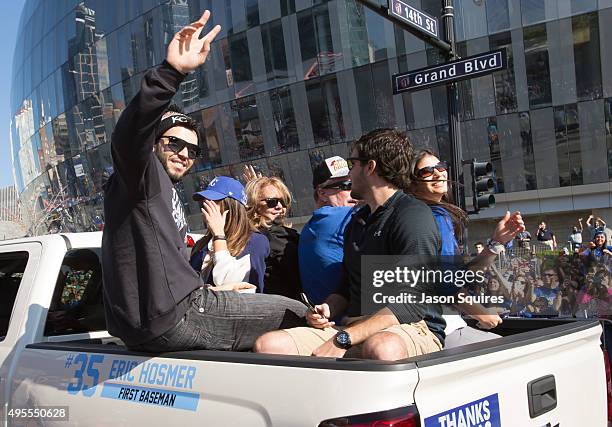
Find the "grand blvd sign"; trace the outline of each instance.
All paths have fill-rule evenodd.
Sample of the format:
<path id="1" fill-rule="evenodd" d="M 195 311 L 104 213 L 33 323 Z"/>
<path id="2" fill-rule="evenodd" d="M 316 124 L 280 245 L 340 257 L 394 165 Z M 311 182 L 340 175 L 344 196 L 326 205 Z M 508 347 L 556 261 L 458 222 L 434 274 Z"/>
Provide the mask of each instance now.
<path id="1" fill-rule="evenodd" d="M 428 67 L 406 73 L 395 74 L 392 78 L 393 86 L 393 93 L 396 94 L 407 91 L 414 91 L 428 88 L 430 87 L 476 77 L 488 74 L 507 68 L 507 62 L 506 49 L 502 48 L 497 50 L 449 62 L 445 64 L 431 67 Z"/>

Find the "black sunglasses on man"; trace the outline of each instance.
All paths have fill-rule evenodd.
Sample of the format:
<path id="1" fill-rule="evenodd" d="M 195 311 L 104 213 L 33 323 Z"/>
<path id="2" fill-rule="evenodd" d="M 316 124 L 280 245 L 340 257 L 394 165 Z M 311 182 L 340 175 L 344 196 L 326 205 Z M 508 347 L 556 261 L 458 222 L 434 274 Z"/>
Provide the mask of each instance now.
<path id="1" fill-rule="evenodd" d="M 167 139 L 169 143 L 165 144 L 165 148 L 166 147 L 176 154 L 180 153 L 187 146 L 188 154 L 188 158 L 193 160 L 199 157 L 201 153 L 201 149 L 198 145 L 192 144 L 180 138 L 173 136 L 161 136 L 160 139 Z"/>

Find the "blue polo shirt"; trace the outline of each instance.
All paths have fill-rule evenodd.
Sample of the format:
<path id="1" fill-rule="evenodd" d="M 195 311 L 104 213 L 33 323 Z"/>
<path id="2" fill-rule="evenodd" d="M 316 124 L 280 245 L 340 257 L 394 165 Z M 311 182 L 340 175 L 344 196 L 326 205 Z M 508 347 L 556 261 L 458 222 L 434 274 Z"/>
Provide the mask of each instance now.
<path id="1" fill-rule="evenodd" d="M 320 304 L 332 293 L 338 288 L 343 276 L 343 259 L 344 231 L 346 226 L 351 220 L 353 207 L 337 207 L 325 206 L 314 211 L 312 217 L 305 225 L 300 236 L 298 250 L 299 266 L 303 290 L 314 304 Z"/>

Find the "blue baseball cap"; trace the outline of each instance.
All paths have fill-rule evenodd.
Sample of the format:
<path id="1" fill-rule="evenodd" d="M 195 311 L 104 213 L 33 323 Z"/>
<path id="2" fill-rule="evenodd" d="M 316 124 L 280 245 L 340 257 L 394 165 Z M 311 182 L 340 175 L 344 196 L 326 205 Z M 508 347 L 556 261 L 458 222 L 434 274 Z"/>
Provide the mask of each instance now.
<path id="1" fill-rule="evenodd" d="M 247 200 L 244 187 L 240 182 L 232 178 L 224 176 L 214 177 L 205 190 L 193 194 L 193 200 L 198 201 L 203 199 L 207 199 L 215 201 L 224 199 L 229 197 L 234 199 L 246 206 Z"/>

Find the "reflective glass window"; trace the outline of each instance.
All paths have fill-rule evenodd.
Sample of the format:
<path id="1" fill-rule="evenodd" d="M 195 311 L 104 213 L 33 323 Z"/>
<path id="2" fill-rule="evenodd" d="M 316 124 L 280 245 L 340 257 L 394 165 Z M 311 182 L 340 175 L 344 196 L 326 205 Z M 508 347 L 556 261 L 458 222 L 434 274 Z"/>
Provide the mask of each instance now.
<path id="1" fill-rule="evenodd" d="M 315 28 L 312 16 L 312 12 L 310 9 L 301 12 L 297 14 L 297 22 L 299 35 L 301 56 L 302 60 L 302 67 L 304 74 L 304 79 L 312 78 L 318 75 L 317 47 L 315 33 Z"/>
<path id="2" fill-rule="evenodd" d="M 608 177 L 612 180 L 612 98 L 607 98 L 604 103 L 605 115 L 605 131 L 606 139 L 607 155 L 608 173 Z"/>
<path id="3" fill-rule="evenodd" d="M 552 101 L 549 63 L 548 44 L 546 25 L 542 24 L 523 29 L 526 67 L 530 107 L 535 108 L 550 105 Z"/>
<path id="4" fill-rule="evenodd" d="M 245 0 L 246 14 L 247 24 L 248 28 L 252 28 L 256 26 L 260 23 L 259 9 L 258 0 Z"/>
<path id="5" fill-rule="evenodd" d="M 544 21 L 546 18 L 545 0 L 521 0 L 521 9 L 522 15 L 523 25 L 527 25 Z"/>
<path id="6" fill-rule="evenodd" d="M 286 87 L 271 92 L 270 98 L 272 105 L 274 126 L 279 152 L 291 151 L 299 149 L 299 139 L 296 124 L 296 120 L 291 99 L 291 91 Z"/>
<path id="7" fill-rule="evenodd" d="M 281 8 L 281 12 L 282 16 L 286 16 L 290 14 L 292 14 L 296 12 L 295 4 L 295 0 L 280 0 Z"/>
<path id="8" fill-rule="evenodd" d="M 240 96 L 241 92 L 251 86 L 252 76 L 248 43 L 245 31 L 236 35 L 230 36 L 229 41 L 231 60 L 232 68 L 231 66 L 233 81 L 235 86 L 236 96 Z M 254 90 L 254 86 L 250 89 Z"/>
<path id="9" fill-rule="evenodd" d="M 598 5 L 597 4 L 597 0 L 571 0 L 571 11 L 573 15 L 581 14 L 582 13 L 589 12 L 597 10 Z"/>
<path id="10" fill-rule="evenodd" d="M 386 19 L 375 13 L 369 9 L 365 9 L 365 19 L 367 30 L 367 36 L 369 52 L 370 56 L 369 61 L 373 62 L 387 58 L 388 43 L 385 36 Z"/>
<path id="11" fill-rule="evenodd" d="M 370 59 L 369 46 L 369 41 L 366 23 L 366 8 L 357 2 L 346 2 L 347 21 L 348 27 L 347 31 L 348 43 L 351 50 L 352 66 L 355 67 L 363 65 L 368 63 Z"/>
<path id="12" fill-rule="evenodd" d="M 533 190 L 537 189 L 537 180 L 536 175 L 533 142 L 531 127 L 530 114 L 529 112 L 519 112 L 520 137 L 523 157 L 525 179 L 526 183 L 526 190 Z"/>
<path id="13" fill-rule="evenodd" d="M 235 134 L 238 142 L 240 159 L 244 161 L 264 154 L 264 146 L 262 133 L 258 113 L 257 105 L 255 96 L 250 96 L 236 100 L 231 103 L 232 112 L 234 123 Z"/>
<path id="14" fill-rule="evenodd" d="M 396 124 L 395 113 L 392 90 L 389 82 L 391 77 L 387 61 L 383 61 L 371 65 L 372 75 L 372 81 L 375 98 L 376 122 L 376 127 L 392 127 Z M 337 102 L 337 108 L 339 109 L 341 103 Z"/>
<path id="15" fill-rule="evenodd" d="M 221 164 L 221 157 L 220 146 L 222 143 L 223 136 L 218 134 L 217 129 L 221 128 L 217 122 L 219 113 L 217 106 L 200 111 L 202 127 L 204 130 L 206 147 L 203 151 L 204 153 L 203 158 L 199 160 L 201 169 L 210 169 Z"/>
<path id="16" fill-rule="evenodd" d="M 312 9 L 317 47 L 318 75 L 323 75 L 332 72 L 337 68 L 336 61 L 340 63 L 342 62 L 342 52 L 335 52 L 333 46 L 332 35 L 327 4 L 325 4 Z"/>
<path id="17" fill-rule="evenodd" d="M 577 104 L 571 104 L 554 108 L 555 131 L 555 135 L 557 146 L 557 157 L 559 169 L 559 186 L 580 185 L 583 183 L 583 174 L 581 157 L 580 136 L 580 125 Z"/>
<path id="18" fill-rule="evenodd" d="M 516 82 L 515 83 L 514 63 L 511 32 L 506 32 L 494 35 L 489 38 L 491 50 L 502 48 L 506 48 L 506 52 L 508 64 L 507 69 L 493 73 L 495 90 L 496 110 L 497 114 L 505 114 L 516 111 L 517 107 Z"/>
<path id="19" fill-rule="evenodd" d="M 374 92 L 372 85 L 372 77 L 370 64 L 362 67 L 354 68 L 353 71 L 356 91 L 358 103 L 359 115 L 361 123 L 361 128 L 364 133 L 374 129 L 377 127 L 377 114 L 375 102 L 371 102 L 375 99 Z"/>
<path id="20" fill-rule="evenodd" d="M 576 75 L 577 95 L 579 100 L 588 100 L 602 97 L 602 86 L 600 52 L 598 15 L 595 13 L 572 17 L 572 26 L 574 46 L 574 60 Z"/>
<path id="21" fill-rule="evenodd" d="M 285 51 L 285 47 L 282 24 L 281 20 L 277 20 L 261 26 L 261 32 L 265 61 L 267 77 L 267 81 L 276 80 L 279 85 L 284 83 L 288 80 L 287 61 Z"/>
<path id="22" fill-rule="evenodd" d="M 489 148 L 491 162 L 493 166 L 496 186 L 495 188 L 496 192 L 501 193 L 505 192 L 503 167 L 501 159 L 500 136 L 496 117 L 490 117 L 487 121 L 487 137 Z"/>

